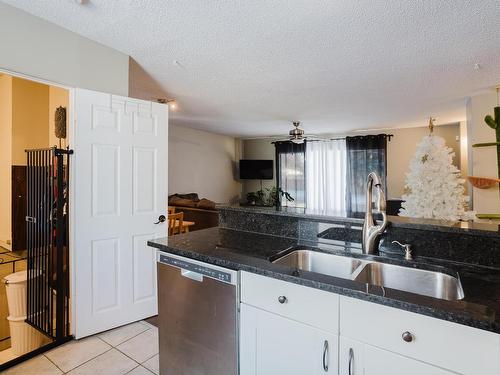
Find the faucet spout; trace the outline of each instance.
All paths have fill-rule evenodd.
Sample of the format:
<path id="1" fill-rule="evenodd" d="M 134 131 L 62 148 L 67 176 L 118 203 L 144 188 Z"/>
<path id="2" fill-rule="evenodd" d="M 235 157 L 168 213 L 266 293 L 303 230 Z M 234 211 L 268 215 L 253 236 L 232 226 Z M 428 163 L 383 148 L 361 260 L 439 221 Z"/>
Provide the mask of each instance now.
<path id="1" fill-rule="evenodd" d="M 386 200 L 379 177 L 375 172 L 371 172 L 367 177 L 366 190 L 366 210 L 363 228 L 363 238 L 362 245 L 363 253 L 368 254 L 375 254 L 377 251 L 377 242 L 378 238 L 383 232 L 387 226 L 386 205 Z M 373 217 L 373 210 L 372 206 L 373 196 L 373 189 L 374 185 L 378 193 L 376 204 L 376 209 L 382 216 L 382 221 L 380 224 L 376 224 Z"/>

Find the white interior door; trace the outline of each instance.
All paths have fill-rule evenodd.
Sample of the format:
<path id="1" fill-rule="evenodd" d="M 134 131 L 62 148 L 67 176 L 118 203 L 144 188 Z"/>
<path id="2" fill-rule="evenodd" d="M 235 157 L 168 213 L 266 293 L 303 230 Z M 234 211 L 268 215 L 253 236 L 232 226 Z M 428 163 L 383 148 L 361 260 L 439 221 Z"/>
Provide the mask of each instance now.
<path id="1" fill-rule="evenodd" d="M 168 110 L 166 105 L 86 90 L 76 88 L 74 97 L 75 123 L 73 138 L 74 157 L 73 162 L 73 229 L 72 326 L 76 339 L 157 314 L 156 270 L 155 253 L 146 243 L 149 239 L 167 236 L 166 223 L 155 224 L 167 208 L 167 134 Z"/>

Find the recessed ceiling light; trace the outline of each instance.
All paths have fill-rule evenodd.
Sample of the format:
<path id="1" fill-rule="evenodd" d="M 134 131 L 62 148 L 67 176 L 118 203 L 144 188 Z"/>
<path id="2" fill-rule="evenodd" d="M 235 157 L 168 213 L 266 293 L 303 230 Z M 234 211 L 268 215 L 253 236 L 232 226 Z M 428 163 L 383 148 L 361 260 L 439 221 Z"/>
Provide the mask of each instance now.
<path id="1" fill-rule="evenodd" d="M 170 109 L 175 111 L 177 108 L 177 103 L 175 99 L 158 98 L 157 101 L 159 103 L 166 104 L 168 105 Z"/>
<path id="2" fill-rule="evenodd" d="M 167 99 L 167 104 L 168 104 L 170 109 L 175 111 L 177 108 L 177 103 L 175 99 L 169 99 L 168 101 Z"/>

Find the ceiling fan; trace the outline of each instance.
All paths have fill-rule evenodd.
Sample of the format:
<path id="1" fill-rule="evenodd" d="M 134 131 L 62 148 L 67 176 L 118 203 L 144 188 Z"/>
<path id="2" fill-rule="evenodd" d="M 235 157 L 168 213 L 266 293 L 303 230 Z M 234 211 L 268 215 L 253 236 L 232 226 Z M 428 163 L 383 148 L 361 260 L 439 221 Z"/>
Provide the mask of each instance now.
<path id="1" fill-rule="evenodd" d="M 301 128 L 300 127 L 300 121 L 293 121 L 292 123 L 294 127 L 294 128 L 289 131 L 289 137 L 283 140 L 286 141 L 290 141 L 297 144 L 302 144 L 307 139 L 321 139 L 321 138 L 315 135 L 309 134 L 305 134 L 305 131 Z"/>

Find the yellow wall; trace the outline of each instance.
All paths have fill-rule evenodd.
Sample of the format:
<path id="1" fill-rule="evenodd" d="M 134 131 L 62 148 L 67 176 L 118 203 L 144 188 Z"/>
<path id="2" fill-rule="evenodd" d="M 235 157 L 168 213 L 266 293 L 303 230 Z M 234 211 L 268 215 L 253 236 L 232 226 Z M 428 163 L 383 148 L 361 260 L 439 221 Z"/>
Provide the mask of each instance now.
<path id="1" fill-rule="evenodd" d="M 11 217 L 11 165 L 26 165 L 26 156 L 25 149 L 50 147 L 59 144 L 54 132 L 55 109 L 59 106 L 69 107 L 69 91 L 59 88 L 45 85 L 22 79 L 0 74 L 0 178 L 2 182 L 2 189 L 0 195 L 0 244 L 9 249 L 12 236 Z M 63 140 L 62 146 L 67 145 Z"/>
<path id="2" fill-rule="evenodd" d="M 67 137 L 69 133 L 68 125 L 69 115 L 69 95 L 67 90 L 58 87 L 50 86 L 49 89 L 49 110 L 48 114 L 49 128 L 49 141 L 48 143 L 49 147 L 55 146 L 59 147 L 59 139 L 55 135 L 55 113 L 56 109 L 60 106 L 65 107 L 67 111 L 66 123 L 67 127 Z M 67 142 L 63 138 L 62 143 L 62 147 L 67 146 Z"/>
<path id="3" fill-rule="evenodd" d="M 11 164 L 12 152 L 11 148 L 12 130 L 12 78 L 7 75 L 0 75 L 0 179 L 2 186 L 0 197 L 0 245 L 9 247 L 11 238 L 11 214 Z"/>
<path id="4" fill-rule="evenodd" d="M 12 95 L 12 165 L 26 165 L 26 158 L 25 149 L 46 148 L 49 144 L 49 126 L 48 122 L 49 110 L 49 86 L 18 78 L 13 78 Z"/>
<path id="5" fill-rule="evenodd" d="M 422 127 L 393 129 L 387 132 L 395 135 L 387 145 L 387 189 L 389 198 L 400 198 L 404 191 L 406 174 L 409 170 L 409 164 L 416 151 L 417 144 L 421 141 L 423 137 L 429 134 L 429 130 L 427 126 Z M 461 168 L 460 161 L 460 140 L 455 137 L 460 137 L 460 128 L 459 124 L 453 124 L 451 125 L 443 125 L 434 127 L 434 134 L 444 138 L 448 147 L 452 148 L 455 153 L 454 163 L 459 169 Z"/>

